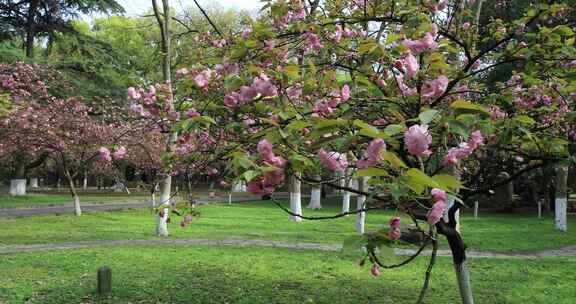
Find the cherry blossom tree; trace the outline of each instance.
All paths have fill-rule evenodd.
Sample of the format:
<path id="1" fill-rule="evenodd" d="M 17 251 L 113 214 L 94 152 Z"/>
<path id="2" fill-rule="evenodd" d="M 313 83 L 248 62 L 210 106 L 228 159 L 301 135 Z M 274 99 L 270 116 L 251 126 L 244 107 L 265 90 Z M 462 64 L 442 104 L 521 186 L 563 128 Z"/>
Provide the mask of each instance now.
<path id="1" fill-rule="evenodd" d="M 574 32 L 565 22 L 571 8 L 560 3 L 538 3 L 522 12 L 516 21 L 495 19 L 486 26 L 486 32 L 477 33 L 483 1 L 391 1 L 293 1 L 269 1 L 258 20 L 249 20 L 237 35 L 216 39 L 209 34 L 197 40 L 213 50 L 203 63 L 176 72 L 181 76 L 175 92 L 187 101 L 177 108 L 165 107 L 165 98 L 149 98 L 139 110 L 143 113 L 178 122 L 170 126 L 182 134 L 193 131 L 191 138 L 210 138 L 226 149 L 237 178 L 247 181 L 250 193 L 272 195 L 283 183 L 323 185 L 358 194 L 358 209 L 326 217 L 305 217 L 297 207 L 288 208 L 273 199 L 276 204 L 294 218 L 313 220 L 331 219 L 357 213 L 357 230 L 363 234 L 346 243 L 367 249 L 360 263 L 371 262 L 371 273 L 377 277 L 383 269 L 393 269 L 411 262 L 427 247 L 433 247 L 423 286 L 417 298 L 419 303 L 424 299 L 436 258 L 439 236 L 446 237 L 451 250 L 462 303 L 474 303 L 466 258 L 466 247 L 459 230 L 458 213 L 468 198 L 485 193 L 541 167 L 571 162 L 566 146 L 573 137 L 567 128 L 574 123 L 574 66 L 576 57 Z M 366 212 L 391 207 L 398 214 L 376 231 L 366 232 L 363 225 Z M 494 153 L 523 161 L 510 167 L 509 178 L 495 180 L 489 167 Z M 395 247 L 399 242 L 416 246 L 416 253 L 398 264 L 386 264 L 385 247 Z M 334 179 L 317 179 L 317 166 L 360 180 L 355 189 Z M 484 76 L 503 65 L 512 66 L 509 78 L 506 82 L 485 83 Z M 188 152 L 193 157 L 198 150 L 179 152 L 184 163 Z"/>
<path id="2" fill-rule="evenodd" d="M 451 248 L 462 303 L 474 303 L 466 259 L 466 247 L 458 228 L 458 213 L 467 198 L 489 191 L 543 166 L 568 162 L 567 145 L 572 135 L 567 128 L 574 123 L 574 33 L 564 18 L 572 8 L 560 3 L 539 3 L 527 9 L 514 21 L 494 20 L 487 25 L 488 35 L 479 36 L 477 26 L 482 2 L 466 1 L 390 2 L 374 1 L 314 1 L 270 1 L 260 19 L 247 21 L 243 31 L 214 46 L 215 58 L 186 71 L 196 83 L 182 88 L 193 102 L 204 102 L 202 116 L 210 117 L 206 130 L 216 125 L 232 133 L 243 120 L 251 119 L 250 128 L 241 136 L 227 138 L 229 144 L 237 144 L 232 163 L 252 193 L 271 194 L 288 179 L 313 184 L 319 183 L 358 194 L 360 198 L 357 209 L 328 217 L 308 217 L 279 205 L 292 216 L 312 220 L 335 218 L 358 213 L 357 229 L 364 234 L 351 242 L 368 250 L 361 262 L 370 261 L 372 274 L 379 275 L 381 268 L 390 269 L 410 263 L 428 246 L 432 246 L 432 254 L 418 302 L 424 298 L 436 256 L 438 236 L 445 236 Z M 496 181 L 485 169 L 491 161 L 490 153 L 503 153 L 510 157 L 521 156 L 525 161 L 510 170 L 509 178 Z M 382 208 L 393 208 L 408 221 L 395 217 L 378 231 L 364 233 L 362 223 L 366 212 Z M 376 248 L 394 247 L 397 241 L 417 245 L 416 254 L 397 264 L 385 264 L 386 257 L 377 254 Z M 317 167 L 342 173 L 350 168 L 361 181 L 357 190 L 333 180 L 317 180 Z M 513 66 L 512 78 L 504 83 L 484 83 L 483 76 L 505 63 Z"/>

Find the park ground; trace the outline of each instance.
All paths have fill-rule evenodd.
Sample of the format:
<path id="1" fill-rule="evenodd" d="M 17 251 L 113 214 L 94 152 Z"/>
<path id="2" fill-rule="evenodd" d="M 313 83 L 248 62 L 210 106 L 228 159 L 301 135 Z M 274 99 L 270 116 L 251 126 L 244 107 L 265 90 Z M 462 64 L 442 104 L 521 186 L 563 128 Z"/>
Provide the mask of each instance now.
<path id="1" fill-rule="evenodd" d="M 150 240 L 151 244 L 105 246 L 88 248 L 0 254 L 0 303 L 415 303 L 428 261 L 427 257 L 418 257 L 414 263 L 400 269 L 386 270 L 377 278 L 370 276 L 369 265 L 358 266 L 361 252 L 343 252 L 308 249 L 159 244 L 154 234 L 154 216 L 150 209 L 132 209 L 123 211 L 87 213 L 80 217 L 69 215 L 51 215 L 0 219 L 0 248 L 21 245 L 79 244 L 115 240 Z M 319 245 L 342 245 L 345 239 L 354 234 L 354 216 L 330 221 L 316 221 L 290 222 L 285 214 L 270 202 L 243 202 L 245 203 L 200 205 L 197 209 L 202 213 L 187 229 L 179 227 L 177 218 L 172 224 L 170 240 L 247 240 L 279 241 L 287 243 L 315 243 Z M 533 259 L 507 258 L 503 259 L 473 258 L 469 260 L 477 303 L 574 303 L 575 257 L 545 257 Z M 576 245 L 576 232 L 572 228 L 566 234 L 555 231 L 552 217 L 548 214 L 541 220 L 531 213 L 511 214 L 481 213 L 478 220 L 467 214 L 462 215 L 462 232 L 469 249 L 480 252 L 525 253 Z M 449 257 L 440 257 L 434 269 L 429 293 L 425 303 L 458 303 L 458 291 Z M 102 265 L 111 266 L 113 273 L 113 295 L 101 300 L 95 295 L 96 271 Z M 367 231 L 383 228 L 393 212 L 378 212 L 367 215 Z M 306 215 L 327 215 L 338 213 L 338 198 L 324 200 L 324 209 L 317 211 L 305 210 Z M 37 194 L 38 201 L 58 201 L 47 194 Z M 116 194 L 120 200 L 106 198 L 103 202 L 121 201 L 131 196 Z M 385 256 L 386 262 L 393 263 L 403 257 Z M 576 227 L 576 219 L 570 216 L 569 227 Z M 441 248 L 447 249 L 447 245 L 441 241 Z M 26 205 L 35 202 L 32 196 Z"/>

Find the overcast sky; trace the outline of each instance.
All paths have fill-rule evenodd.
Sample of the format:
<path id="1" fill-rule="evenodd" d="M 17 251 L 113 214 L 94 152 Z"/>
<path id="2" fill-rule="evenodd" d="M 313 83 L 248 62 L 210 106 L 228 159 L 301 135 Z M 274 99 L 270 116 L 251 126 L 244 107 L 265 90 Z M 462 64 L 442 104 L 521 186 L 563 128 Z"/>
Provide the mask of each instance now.
<path id="1" fill-rule="evenodd" d="M 217 4 L 225 8 L 232 8 L 238 10 L 244 9 L 249 11 L 258 10 L 263 4 L 258 0 L 197 0 L 203 6 L 208 6 L 212 4 Z M 134 16 L 140 14 L 148 10 L 151 6 L 151 0 L 117 0 L 122 6 L 123 4 L 128 16 Z M 169 4 L 177 10 L 181 10 L 181 6 L 187 7 L 190 6 L 194 6 L 194 2 L 191 0 L 171 0 Z"/>

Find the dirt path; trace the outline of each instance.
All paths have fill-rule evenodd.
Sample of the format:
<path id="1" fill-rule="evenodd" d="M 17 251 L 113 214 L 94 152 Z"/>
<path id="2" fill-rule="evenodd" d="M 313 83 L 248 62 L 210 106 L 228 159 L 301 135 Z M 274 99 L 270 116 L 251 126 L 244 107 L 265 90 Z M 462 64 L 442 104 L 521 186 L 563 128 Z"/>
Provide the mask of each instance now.
<path id="1" fill-rule="evenodd" d="M 328 244 L 297 242 L 292 242 L 261 240 L 235 239 L 220 240 L 198 239 L 158 239 L 156 240 L 109 240 L 48 244 L 20 245 L 0 245 L 0 255 L 56 250 L 76 249 L 106 247 L 127 246 L 192 246 L 196 245 L 201 246 L 222 246 L 282 248 L 298 250 L 314 250 L 332 252 L 341 252 L 342 246 L 338 244 Z M 569 257 L 576 256 L 576 246 L 569 246 L 563 248 L 552 250 L 546 250 L 522 253 L 503 253 L 471 251 L 467 253 L 468 257 L 473 258 L 522 259 L 535 259 L 549 257 Z M 414 250 L 404 249 L 395 249 L 395 255 L 410 255 L 414 253 Z M 446 250 L 439 250 L 438 256 L 451 256 L 450 251 Z M 430 255 L 431 251 L 424 251 L 422 255 Z"/>
<path id="2" fill-rule="evenodd" d="M 26 208 L 12 208 L 0 209 L 0 218 L 37 216 L 42 215 L 50 215 L 73 214 L 74 209 L 71 203 L 66 205 L 49 206 Z M 152 205 L 148 202 L 138 202 L 133 202 L 114 203 L 94 204 L 82 204 L 82 212 L 111 211 L 118 210 L 131 209 L 146 208 Z M 198 204 L 204 204 L 218 202 L 226 202 L 229 198 L 218 197 L 213 199 L 207 199 L 207 198 L 198 200 Z M 253 201 L 258 200 L 261 198 L 254 196 L 232 197 L 234 203 L 246 201 Z"/>

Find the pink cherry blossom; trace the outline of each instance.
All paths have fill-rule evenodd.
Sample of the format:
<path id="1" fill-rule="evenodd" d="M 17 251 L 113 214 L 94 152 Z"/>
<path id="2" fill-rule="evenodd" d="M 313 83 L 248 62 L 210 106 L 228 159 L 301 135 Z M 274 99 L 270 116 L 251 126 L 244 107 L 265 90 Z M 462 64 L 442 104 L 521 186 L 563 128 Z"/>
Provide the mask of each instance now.
<path id="1" fill-rule="evenodd" d="M 421 93 L 423 97 L 427 99 L 432 98 L 436 98 L 442 96 L 446 90 L 448 85 L 449 80 L 446 76 L 442 75 L 437 78 L 433 80 L 429 80 L 424 82 L 421 89 Z"/>
<path id="2" fill-rule="evenodd" d="M 205 89 L 208 87 L 211 77 L 211 71 L 209 70 L 203 70 L 203 71 L 197 74 L 194 78 L 195 84 L 200 88 Z"/>
<path id="3" fill-rule="evenodd" d="M 373 266 L 371 268 L 371 274 L 375 277 L 381 276 L 380 275 L 380 269 L 379 265 L 375 264 L 373 264 Z"/>
<path id="4" fill-rule="evenodd" d="M 272 145 L 267 139 L 263 139 L 258 143 L 257 148 L 257 149 L 260 154 L 263 158 L 269 158 L 274 156 L 273 149 L 272 151 L 273 147 Z"/>
<path id="5" fill-rule="evenodd" d="M 407 86 L 404 82 L 404 79 L 402 75 L 395 75 L 396 82 L 401 92 L 404 96 L 412 96 L 416 94 L 417 92 L 417 90 L 415 88 L 411 88 Z"/>
<path id="6" fill-rule="evenodd" d="M 129 87 L 127 91 L 130 98 L 135 100 L 139 100 L 142 96 L 138 90 L 132 87 Z"/>
<path id="7" fill-rule="evenodd" d="M 244 28 L 242 32 L 241 37 L 246 40 L 247 39 L 249 38 L 251 33 L 253 32 L 252 27 L 248 26 Z"/>
<path id="8" fill-rule="evenodd" d="M 443 215 L 445 208 L 445 202 L 440 200 L 440 201 L 435 202 L 432 208 L 428 213 L 427 216 L 427 220 L 428 224 L 433 225 L 434 225 L 439 222 Z"/>
<path id="9" fill-rule="evenodd" d="M 348 163 L 345 155 L 335 152 L 327 152 L 323 149 L 321 149 L 317 152 L 323 166 L 331 170 L 339 172 L 344 172 L 348 166 Z"/>
<path id="10" fill-rule="evenodd" d="M 240 101 L 245 102 L 243 103 L 247 102 L 252 101 L 254 97 L 256 97 L 258 94 L 252 87 L 244 86 L 243 85 L 240 89 L 239 98 L 240 96 Z"/>
<path id="11" fill-rule="evenodd" d="M 112 159 L 111 154 L 109 149 L 105 147 L 101 147 L 99 150 L 99 155 L 101 160 L 104 161 L 111 161 Z"/>
<path id="12" fill-rule="evenodd" d="M 350 96 L 350 89 L 348 85 L 346 84 L 342 87 L 341 92 L 341 99 L 342 101 L 346 101 L 349 100 Z"/>
<path id="13" fill-rule="evenodd" d="M 343 33 L 342 26 L 339 24 L 338 23 L 335 27 L 336 29 L 334 35 L 331 37 L 333 38 L 335 43 L 340 43 Z"/>
<path id="14" fill-rule="evenodd" d="M 361 169 L 375 166 L 383 159 L 382 152 L 386 151 L 386 145 L 384 139 L 373 139 L 363 154 L 363 158 L 358 161 L 357 167 Z"/>
<path id="15" fill-rule="evenodd" d="M 197 112 L 195 108 L 191 108 L 186 111 L 186 115 L 188 118 L 192 118 L 195 117 L 200 116 L 200 113 Z"/>
<path id="16" fill-rule="evenodd" d="M 415 76 L 417 73 L 420 67 L 416 58 L 412 53 L 408 52 L 407 54 L 403 56 L 403 61 L 406 68 L 406 74 L 407 78 L 411 78 Z"/>
<path id="17" fill-rule="evenodd" d="M 260 75 L 262 76 L 255 78 L 251 87 L 254 91 L 254 92 L 259 94 L 263 97 L 273 97 L 277 96 L 277 88 L 272 83 L 269 79 L 269 78 L 264 75 Z"/>
<path id="18" fill-rule="evenodd" d="M 446 194 L 444 190 L 438 188 L 434 188 L 431 190 L 431 194 L 435 202 L 436 201 L 445 201 L 446 199 Z"/>
<path id="19" fill-rule="evenodd" d="M 231 93 L 225 96 L 224 100 L 224 104 L 228 107 L 233 107 L 237 106 L 239 102 L 240 96 L 238 93 L 234 92 Z"/>
<path id="20" fill-rule="evenodd" d="M 427 49 L 434 49 L 438 48 L 438 44 L 434 41 L 433 33 L 428 32 L 424 36 L 424 37 L 418 40 L 414 40 L 406 39 L 401 43 L 409 49 L 410 49 L 411 53 L 416 55 L 421 53 L 422 52 Z"/>
<path id="21" fill-rule="evenodd" d="M 470 22 L 464 22 L 462 25 L 462 29 L 464 30 L 468 30 L 469 29 L 471 25 Z"/>
<path id="22" fill-rule="evenodd" d="M 401 221 L 400 217 L 392 217 L 389 222 L 390 227 L 393 228 L 398 228 L 400 227 L 400 223 Z"/>
<path id="23" fill-rule="evenodd" d="M 429 146 L 432 142 L 432 138 L 428 131 L 428 126 L 424 125 L 414 125 L 407 130 L 404 135 L 404 139 L 406 147 L 409 153 L 416 156 L 427 156 L 433 153 L 429 150 Z"/>
<path id="24" fill-rule="evenodd" d="M 392 230 L 391 228 L 388 234 L 388 235 L 391 240 L 396 240 L 400 239 L 401 235 L 401 233 L 400 229 L 394 228 Z"/>
<path id="25" fill-rule="evenodd" d="M 126 148 L 124 146 L 120 146 L 113 154 L 114 158 L 118 160 L 123 159 L 127 152 Z"/>
<path id="26" fill-rule="evenodd" d="M 321 41 L 319 37 L 315 34 L 313 33 L 309 33 L 305 36 L 307 36 L 307 41 L 306 50 L 309 51 L 316 51 L 321 49 L 325 47 L 324 46 Z"/>
<path id="27" fill-rule="evenodd" d="M 472 132 L 468 141 L 461 143 L 458 147 L 454 147 L 448 150 L 447 154 L 445 155 L 444 160 L 445 164 L 449 165 L 453 165 L 457 164 L 459 160 L 467 157 L 473 153 L 478 146 L 483 145 L 484 139 L 480 131 L 476 130 L 476 131 Z"/>

